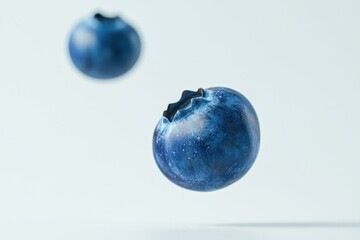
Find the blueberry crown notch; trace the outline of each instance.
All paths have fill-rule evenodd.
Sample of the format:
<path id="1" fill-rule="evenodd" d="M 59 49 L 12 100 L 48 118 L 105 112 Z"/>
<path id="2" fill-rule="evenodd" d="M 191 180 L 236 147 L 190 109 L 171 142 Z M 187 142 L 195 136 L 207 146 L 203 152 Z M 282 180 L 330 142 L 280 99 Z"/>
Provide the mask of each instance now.
<path id="1" fill-rule="evenodd" d="M 191 91 L 187 90 L 183 91 L 183 92 L 179 101 L 178 102 L 169 104 L 167 109 L 168 110 L 164 111 L 163 116 L 165 117 L 171 122 L 177 111 L 186 107 L 191 101 L 191 99 L 204 96 L 204 89 L 200 88 L 199 87 L 198 91 Z"/>
<path id="2" fill-rule="evenodd" d="M 101 22 L 110 22 L 115 20 L 119 20 L 120 18 L 119 16 L 109 17 L 105 16 L 100 13 L 96 13 L 94 16 L 94 18 Z"/>

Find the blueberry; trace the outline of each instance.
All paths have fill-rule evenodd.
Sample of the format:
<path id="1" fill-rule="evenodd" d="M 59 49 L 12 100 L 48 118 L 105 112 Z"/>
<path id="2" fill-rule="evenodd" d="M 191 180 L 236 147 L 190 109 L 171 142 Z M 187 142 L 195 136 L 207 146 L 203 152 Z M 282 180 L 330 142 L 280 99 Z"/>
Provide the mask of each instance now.
<path id="1" fill-rule="evenodd" d="M 93 16 L 83 20 L 75 27 L 71 33 L 69 41 L 69 48 L 70 56 L 73 62 L 78 69 L 85 74 L 91 77 L 101 79 L 109 79 L 117 77 L 125 73 L 133 67 L 139 57 L 141 46 L 140 39 L 135 29 L 119 17 L 106 17 L 98 13 Z"/>
<path id="2" fill-rule="evenodd" d="M 174 183 L 184 188 L 197 191 L 211 191 L 223 188 L 235 182 L 245 175 L 255 161 L 260 146 L 260 134 L 258 118 L 250 102 L 238 92 L 228 88 L 216 87 L 217 88 L 201 89 L 197 91 L 184 91 L 181 98 L 178 102 L 169 105 L 156 127 L 153 137 L 153 152 L 157 165 L 165 176 Z"/>

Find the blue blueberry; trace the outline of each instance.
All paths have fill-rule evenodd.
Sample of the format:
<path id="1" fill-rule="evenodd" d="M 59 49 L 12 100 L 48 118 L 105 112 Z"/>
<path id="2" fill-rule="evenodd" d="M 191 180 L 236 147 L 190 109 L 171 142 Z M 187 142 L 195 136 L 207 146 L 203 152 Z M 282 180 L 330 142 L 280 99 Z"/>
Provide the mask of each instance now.
<path id="1" fill-rule="evenodd" d="M 119 17 L 106 17 L 98 13 L 93 16 L 82 21 L 74 28 L 70 36 L 69 43 L 69 48 L 70 56 L 73 62 L 78 69 L 85 74 L 91 77 L 101 79 L 109 79 L 117 77 L 125 73 L 132 68 L 138 59 L 140 53 L 141 45 L 139 36 L 133 27 L 124 21 Z"/>
<path id="2" fill-rule="evenodd" d="M 157 125 L 153 137 L 153 152 L 157 165 L 165 176 L 174 183 L 184 188 L 199 191 L 211 191 L 223 188 L 235 182 L 245 175 L 255 161 L 260 146 L 260 134 L 258 118 L 250 102 L 238 92 L 228 88 L 217 87 L 206 89 L 200 89 L 196 92 L 190 91 L 184 91 L 180 100 L 176 103 L 170 104 Z"/>

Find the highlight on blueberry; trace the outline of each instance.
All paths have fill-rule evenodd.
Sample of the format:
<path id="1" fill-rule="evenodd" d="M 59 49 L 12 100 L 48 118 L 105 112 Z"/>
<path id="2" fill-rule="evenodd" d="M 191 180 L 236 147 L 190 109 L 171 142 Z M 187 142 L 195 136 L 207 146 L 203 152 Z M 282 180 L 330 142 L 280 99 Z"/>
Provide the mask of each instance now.
<path id="1" fill-rule="evenodd" d="M 223 188 L 235 182 L 244 176 L 252 166 L 258 154 L 260 143 L 260 131 L 258 118 L 252 105 L 242 94 L 232 89 L 221 87 L 204 89 L 201 88 L 197 91 L 184 91 L 179 101 L 169 105 L 156 127 L 153 136 L 153 152 L 156 163 L 163 174 L 172 182 L 184 188 L 197 191 L 211 191 Z"/>
<path id="2" fill-rule="evenodd" d="M 98 13 L 79 22 L 71 32 L 68 44 L 69 51 L 71 59 L 76 67 L 83 73 L 91 77 L 99 79 L 111 79 L 122 75 L 131 69 L 137 61 L 139 57 L 141 48 L 141 44 L 139 36 L 135 29 L 130 25 L 119 17 L 107 17 Z"/>

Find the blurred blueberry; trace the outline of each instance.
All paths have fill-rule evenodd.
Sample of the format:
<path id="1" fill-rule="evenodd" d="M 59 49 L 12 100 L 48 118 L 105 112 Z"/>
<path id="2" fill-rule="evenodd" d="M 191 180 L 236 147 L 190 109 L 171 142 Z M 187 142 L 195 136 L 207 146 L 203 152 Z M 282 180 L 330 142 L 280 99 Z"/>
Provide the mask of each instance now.
<path id="1" fill-rule="evenodd" d="M 106 17 L 98 13 L 93 16 L 83 20 L 75 27 L 71 33 L 69 41 L 69 48 L 70 56 L 73 62 L 78 69 L 85 74 L 91 77 L 101 79 L 109 79 L 117 77 L 125 73 L 133 67 L 139 57 L 141 45 L 139 36 L 132 26 L 125 22 L 119 17 Z"/>
<path id="2" fill-rule="evenodd" d="M 218 88 L 200 89 L 196 92 L 190 91 L 184 91 L 180 100 L 176 103 L 170 104 L 157 125 L 153 137 L 153 151 L 156 162 L 163 174 L 172 182 L 184 188 L 199 191 L 213 191 L 228 186 L 243 177 L 252 166 L 259 150 L 260 140 L 259 122 L 254 109 L 249 101 L 238 92 L 228 88 L 216 87 Z"/>

